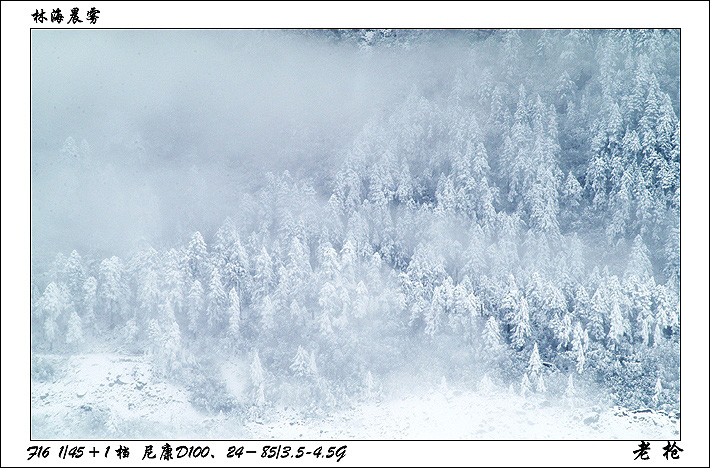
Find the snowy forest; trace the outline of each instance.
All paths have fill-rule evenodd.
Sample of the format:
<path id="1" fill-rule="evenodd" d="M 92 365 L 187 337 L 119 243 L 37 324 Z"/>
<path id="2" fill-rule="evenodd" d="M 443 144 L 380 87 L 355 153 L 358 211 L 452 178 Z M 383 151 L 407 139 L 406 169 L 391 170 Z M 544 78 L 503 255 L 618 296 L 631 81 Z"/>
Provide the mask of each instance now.
<path id="1" fill-rule="evenodd" d="M 33 52 L 33 170 L 31 311 L 33 436 L 133 437 L 197 433 L 208 437 L 218 427 L 236 434 L 253 422 L 277 420 L 288 410 L 297 421 L 322 421 L 346 408 L 373 408 L 415 391 L 440 393 L 450 401 L 464 392 L 498 396 L 513 407 L 526 404 L 642 410 L 679 417 L 680 379 L 680 30 L 538 30 L 343 30 L 157 32 L 151 34 L 202 34 L 193 49 L 173 53 L 166 92 L 154 115 L 124 123 L 145 110 L 142 105 L 123 108 L 123 119 L 70 118 L 78 109 L 42 88 L 56 62 L 37 63 L 54 40 L 36 36 Z M 221 73 L 243 56 L 277 70 L 256 90 Z M 165 405 L 158 423 L 136 409 L 162 392 L 141 390 L 144 385 L 168 389 L 185 407 Z M 55 384 L 73 379 L 72 366 L 92 366 L 111 375 L 62 393 Z M 123 411 L 118 403 L 86 403 L 92 392 L 107 394 L 130 386 L 134 395 Z M 252 92 L 274 109 L 251 119 L 240 105 Z M 110 31 L 110 39 L 129 56 L 139 41 L 124 31 Z M 145 56 L 130 76 L 120 71 L 128 87 L 141 85 Z M 212 67 L 204 55 L 216 50 L 235 59 Z M 291 87 L 312 80 L 313 84 L 291 100 Z M 189 73 L 209 74 L 211 82 L 190 83 Z M 214 124 L 221 116 L 233 114 L 236 123 Z M 193 411 L 200 428 L 183 426 Z M 301 67 L 295 51 L 304 51 L 308 64 Z M 202 85 L 205 102 L 189 93 Z M 169 39 L 151 47 L 170 48 Z"/>

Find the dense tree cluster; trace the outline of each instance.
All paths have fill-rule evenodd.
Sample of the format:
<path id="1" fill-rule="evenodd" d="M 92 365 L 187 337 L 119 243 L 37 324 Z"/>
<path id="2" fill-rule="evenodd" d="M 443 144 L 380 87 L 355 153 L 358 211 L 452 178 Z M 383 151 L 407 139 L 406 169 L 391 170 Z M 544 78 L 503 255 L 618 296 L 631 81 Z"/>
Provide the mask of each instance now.
<path id="1" fill-rule="evenodd" d="M 48 271 L 33 272 L 33 349 L 64 353 L 93 349 L 100 340 L 129 352 L 146 352 L 155 357 L 156 371 L 177 377 L 205 356 L 241 355 L 248 359 L 251 403 L 257 410 L 278 400 L 310 404 L 357 396 L 372 398 L 389 375 L 406 370 L 474 380 L 488 392 L 498 382 L 520 394 L 553 392 L 571 398 L 583 386 L 603 388 L 621 404 L 655 405 L 678 403 L 680 314 L 679 299 L 680 122 L 678 116 L 679 32 L 662 30 L 566 31 L 528 30 L 472 35 L 470 59 L 449 82 L 412 90 L 395 109 L 374 116 L 354 140 L 338 170 L 315 178 L 268 174 L 260 192 L 244 196 L 216 233 L 196 232 L 181 245 L 139 248 L 125 259 L 58 255 Z M 378 31 L 362 33 L 368 47 L 402 47 L 402 34 Z M 67 139 L 61 158 L 86 158 L 89 150 Z M 408 47 L 424 36 L 404 36 Z"/>

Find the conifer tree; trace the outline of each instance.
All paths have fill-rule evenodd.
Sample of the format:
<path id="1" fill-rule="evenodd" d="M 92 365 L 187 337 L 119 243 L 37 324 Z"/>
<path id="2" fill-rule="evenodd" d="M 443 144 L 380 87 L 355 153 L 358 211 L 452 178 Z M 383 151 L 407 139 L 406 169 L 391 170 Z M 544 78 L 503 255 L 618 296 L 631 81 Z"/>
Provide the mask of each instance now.
<path id="1" fill-rule="evenodd" d="M 525 373 L 521 381 L 520 388 L 520 395 L 524 397 L 528 396 L 532 391 L 531 387 L 531 383 L 530 381 L 527 373 Z"/>
<path id="2" fill-rule="evenodd" d="M 265 393 L 265 376 L 259 356 L 258 351 L 255 351 L 250 367 L 251 393 L 252 403 L 258 407 L 264 406 L 266 402 Z"/>
<path id="3" fill-rule="evenodd" d="M 304 377 L 310 375 L 310 359 L 308 354 L 303 347 L 299 345 L 295 356 L 290 366 L 290 368 L 295 376 L 300 377 Z"/>
<path id="4" fill-rule="evenodd" d="M 273 303 L 270 297 L 266 296 L 263 301 L 261 306 L 260 313 L 261 322 L 260 325 L 263 331 L 270 331 L 274 329 L 275 325 L 275 308 Z"/>
<path id="5" fill-rule="evenodd" d="M 310 354 L 309 361 L 309 366 L 308 370 L 309 374 L 313 379 L 318 378 L 319 373 L 318 370 L 317 364 L 316 362 L 315 351 L 312 350 Z"/>
<path id="6" fill-rule="evenodd" d="M 653 346 L 655 347 L 659 346 L 662 342 L 663 339 L 660 327 L 658 322 L 656 322 L 653 334 Z"/>
<path id="7" fill-rule="evenodd" d="M 494 316 L 489 316 L 483 330 L 483 337 L 485 348 L 484 347 L 485 352 L 491 355 L 495 355 L 500 350 L 501 344 L 501 337 L 498 324 Z"/>
<path id="8" fill-rule="evenodd" d="M 660 377 L 659 377 L 656 382 L 654 388 L 654 394 L 652 398 L 652 400 L 653 404 L 657 406 L 662 397 L 663 392 L 663 388 L 661 382 Z"/>
<path id="9" fill-rule="evenodd" d="M 362 318 L 366 316 L 368 312 L 369 304 L 369 293 L 363 281 L 360 281 L 357 286 L 355 294 L 355 300 L 353 304 L 353 314 L 355 318 Z"/>
<path id="10" fill-rule="evenodd" d="M 485 394 L 489 394 L 493 392 L 494 388 L 494 384 L 493 383 L 489 377 L 488 374 L 484 374 L 484 375 L 479 383 L 478 388 L 479 392 L 481 392 Z"/>
<path id="11" fill-rule="evenodd" d="M 536 392 L 539 393 L 546 393 L 547 390 L 542 375 L 539 375 L 537 378 L 536 388 Z"/>
<path id="12" fill-rule="evenodd" d="M 365 375 L 364 380 L 364 391 L 366 400 L 371 400 L 374 396 L 375 389 L 375 385 L 373 377 L 371 371 L 368 370 Z"/>
<path id="13" fill-rule="evenodd" d="M 180 354 L 182 350 L 181 342 L 182 338 L 179 327 L 175 317 L 172 305 L 167 299 L 163 307 L 163 321 L 165 328 L 165 336 L 163 342 L 163 352 L 167 361 L 166 368 L 171 372 L 177 370 L 180 364 Z"/>
<path id="14" fill-rule="evenodd" d="M 84 320 L 89 330 L 94 330 L 97 328 L 96 315 L 95 310 L 97 302 L 97 282 L 95 277 L 91 276 L 85 280 L 83 287 L 83 300 Z"/>
<path id="15" fill-rule="evenodd" d="M 634 240 L 626 271 L 626 275 L 634 275 L 641 279 L 645 279 L 653 275 L 653 271 L 651 263 L 649 259 L 649 252 L 641 236 L 637 235 Z"/>
<path id="16" fill-rule="evenodd" d="M 203 314 L 204 300 L 204 292 L 201 284 L 199 280 L 195 280 L 192 284 L 188 296 L 188 309 L 187 314 L 189 322 L 188 328 L 193 334 L 197 334 L 200 327 L 201 318 Z"/>
<path id="17" fill-rule="evenodd" d="M 585 346 L 584 342 L 585 334 L 581 326 L 580 322 L 576 322 L 573 334 L 572 347 L 573 353 L 575 354 L 576 364 L 576 369 L 579 374 L 583 373 L 586 360 L 584 352 L 585 350 Z"/>
<path id="18" fill-rule="evenodd" d="M 444 324 L 445 304 L 445 300 L 442 288 L 437 286 L 434 291 L 430 306 L 426 310 L 424 318 L 426 326 L 425 331 L 429 336 L 434 336 L 442 331 Z"/>
<path id="19" fill-rule="evenodd" d="M 266 295 L 270 293 L 274 283 L 274 267 L 272 259 L 265 247 L 262 246 L 261 250 L 254 262 L 254 288 L 252 296 L 254 301 L 258 303 Z"/>
<path id="20" fill-rule="evenodd" d="M 229 323 L 228 334 L 232 340 L 236 340 L 240 336 L 241 320 L 241 308 L 239 295 L 234 287 L 229 291 L 229 311 L 228 309 Z"/>
<path id="21" fill-rule="evenodd" d="M 573 208 L 578 207 L 581 201 L 582 188 L 577 179 L 570 170 L 565 181 L 562 191 L 563 198 L 565 202 L 568 207 Z"/>
<path id="22" fill-rule="evenodd" d="M 208 257 L 207 248 L 202 234 L 199 231 L 194 233 L 187 247 L 186 256 L 186 261 L 187 271 L 191 279 L 204 280 L 206 276 L 210 273 L 208 270 Z"/>
<path id="23" fill-rule="evenodd" d="M 86 279 L 86 274 L 82 259 L 76 250 L 73 250 L 67 260 L 65 271 L 67 282 L 68 292 L 73 303 L 76 309 L 80 308 L 82 304 L 84 283 Z"/>
<path id="24" fill-rule="evenodd" d="M 608 336 L 610 345 L 616 348 L 621 344 L 624 339 L 623 337 L 628 333 L 629 327 L 622 313 L 618 300 L 612 300 L 612 303 L 610 317 L 610 328 Z"/>
<path id="25" fill-rule="evenodd" d="M 574 386 L 573 378 L 573 374 L 569 374 L 568 378 L 568 382 L 564 394 L 566 398 L 572 398 L 576 395 L 576 390 Z"/>
<path id="26" fill-rule="evenodd" d="M 102 304 L 102 307 L 108 316 L 109 327 L 113 329 L 117 320 L 124 314 L 128 300 L 128 296 L 130 292 L 125 281 L 123 264 L 118 257 L 114 256 L 113 257 L 103 260 L 100 266 L 100 277 L 99 298 Z"/>
<path id="27" fill-rule="evenodd" d="M 84 339 L 84 335 L 81 320 L 76 311 L 77 310 L 72 310 L 71 314 L 69 315 L 67 327 L 66 342 L 68 344 L 75 347 L 79 345 Z"/>
<path id="28" fill-rule="evenodd" d="M 221 276 L 216 266 L 212 271 L 210 278 L 209 287 L 207 295 L 207 306 L 206 308 L 208 325 L 215 330 L 223 330 L 227 319 L 226 311 L 228 298 L 223 286 Z"/>
<path id="29" fill-rule="evenodd" d="M 529 359 L 528 365 L 527 369 L 531 376 L 536 377 L 540 375 L 543 369 L 543 365 L 539 354 L 538 347 L 537 343 L 535 343 Z"/>
<path id="30" fill-rule="evenodd" d="M 319 321 L 319 330 L 322 335 L 327 338 L 332 338 L 333 334 L 332 321 L 330 315 L 325 311 L 321 313 Z"/>
<path id="31" fill-rule="evenodd" d="M 606 336 L 605 329 L 605 318 L 607 315 L 607 304 L 602 288 L 598 288 L 592 297 L 590 305 L 590 313 L 589 324 L 591 336 L 598 341 L 602 340 Z"/>
<path id="32" fill-rule="evenodd" d="M 531 332 L 530 327 L 530 321 L 528 303 L 526 298 L 522 297 L 511 322 L 512 328 L 511 343 L 517 348 L 522 348 L 525 344 L 527 336 L 528 338 Z M 535 350 L 537 350 L 537 344 L 535 344 Z"/>

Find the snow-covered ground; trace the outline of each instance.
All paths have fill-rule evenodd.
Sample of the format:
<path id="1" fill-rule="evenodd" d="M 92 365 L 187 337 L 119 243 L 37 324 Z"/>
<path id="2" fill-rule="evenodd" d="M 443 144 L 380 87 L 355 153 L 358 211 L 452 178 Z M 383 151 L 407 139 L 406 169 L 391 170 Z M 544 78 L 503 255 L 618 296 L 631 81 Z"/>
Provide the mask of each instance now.
<path id="1" fill-rule="evenodd" d="M 210 415 L 191 406 L 187 389 L 154 377 L 148 361 L 141 356 L 124 356 L 113 354 L 89 354 L 67 357 L 61 376 L 53 381 L 32 381 L 32 406 L 33 438 L 238 438 L 269 439 L 533 439 L 674 439 L 678 437 L 680 420 L 658 412 L 632 412 L 617 408 L 602 409 L 580 402 L 554 401 L 535 395 L 525 398 L 503 391 L 486 393 L 451 388 L 361 403 L 319 418 L 305 418 L 293 410 L 271 409 L 258 419 L 231 418 L 227 415 Z M 224 363 L 222 375 L 228 391 L 238 398 L 244 395 L 247 371 L 240 363 Z"/>
<path id="2" fill-rule="evenodd" d="M 678 420 L 659 413 L 628 414 L 622 411 L 595 411 L 591 409 L 574 409 L 535 398 L 526 400 L 514 395 L 483 396 L 475 392 L 459 392 L 448 397 L 436 391 L 428 395 L 364 404 L 354 409 L 338 413 L 319 421 L 292 421 L 288 417 L 278 418 L 271 424 L 248 424 L 249 430 L 258 438 L 277 437 L 287 439 L 335 439 L 346 438 L 369 439 L 664 439 L 677 438 Z"/>
<path id="3" fill-rule="evenodd" d="M 161 435 L 162 430 L 169 429 L 176 419 L 195 421 L 205 418 L 189 404 L 187 391 L 166 381 L 154 378 L 150 363 L 141 356 L 127 356 L 101 353 L 71 356 L 63 365 L 60 378 L 56 381 L 42 382 L 32 380 L 32 403 L 33 437 L 48 437 L 59 438 L 88 437 L 92 435 L 84 432 L 96 430 L 94 437 L 129 436 L 144 430 L 149 432 L 146 437 Z"/>

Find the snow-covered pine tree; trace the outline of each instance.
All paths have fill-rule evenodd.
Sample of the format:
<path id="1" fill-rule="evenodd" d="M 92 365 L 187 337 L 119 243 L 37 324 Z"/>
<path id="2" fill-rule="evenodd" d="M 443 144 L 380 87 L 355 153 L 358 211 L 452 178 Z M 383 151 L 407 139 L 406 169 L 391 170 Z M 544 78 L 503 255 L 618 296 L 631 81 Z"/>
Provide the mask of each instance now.
<path id="1" fill-rule="evenodd" d="M 364 393 L 366 400 L 370 400 L 374 397 L 375 393 L 375 385 L 373 377 L 371 371 L 368 370 L 365 375 L 364 380 Z"/>
<path id="2" fill-rule="evenodd" d="M 66 282 L 71 301 L 77 310 L 81 308 L 83 296 L 83 288 L 86 277 L 85 270 L 82 259 L 76 250 L 73 250 L 67 260 L 67 263 L 65 268 Z"/>
<path id="3" fill-rule="evenodd" d="M 641 236 L 642 235 L 637 235 L 634 239 L 626 271 L 626 276 L 633 275 L 641 279 L 645 279 L 653 275 L 653 271 L 651 263 L 649 259 L 649 251 Z"/>
<path id="4" fill-rule="evenodd" d="M 521 381 L 520 388 L 520 395 L 524 397 L 525 397 L 531 393 L 532 391 L 531 383 L 527 373 L 525 373 Z"/>
<path id="5" fill-rule="evenodd" d="M 575 356 L 576 364 L 576 369 L 579 374 L 583 373 L 586 360 L 584 352 L 584 332 L 581 326 L 580 322 L 576 322 L 573 334 L 572 346 L 572 350 Z"/>
<path id="6" fill-rule="evenodd" d="M 259 356 L 258 351 L 255 351 L 253 357 L 250 367 L 251 395 L 252 403 L 258 407 L 264 406 L 266 402 L 265 391 L 265 375 Z"/>
<path id="7" fill-rule="evenodd" d="M 500 308 L 503 312 L 506 321 L 511 322 L 517 311 L 519 306 L 520 297 L 520 293 L 516 284 L 515 277 L 511 274 L 509 274 L 505 291 L 500 303 Z"/>
<path id="8" fill-rule="evenodd" d="M 658 406 L 660 400 L 661 401 L 662 400 L 663 388 L 660 377 L 659 377 L 656 382 L 654 388 L 654 394 L 652 398 L 652 401 L 654 405 Z"/>
<path id="9" fill-rule="evenodd" d="M 572 321 L 569 313 L 565 313 L 561 320 L 557 314 L 551 321 L 551 325 L 555 333 L 555 335 L 558 341 L 557 349 L 567 349 L 568 345 L 573 338 L 573 332 Z"/>
<path id="10" fill-rule="evenodd" d="M 671 327 L 678 323 L 677 304 L 677 297 L 674 291 L 666 285 L 660 284 L 656 286 L 656 320 L 660 325 L 662 329 Z"/>
<path id="11" fill-rule="evenodd" d="M 629 326 L 626 320 L 622 314 L 618 300 L 612 299 L 612 302 L 610 318 L 610 327 L 608 335 L 610 347 L 617 348 L 624 340 L 624 336 L 629 333 Z"/>
<path id="12" fill-rule="evenodd" d="M 125 311 L 128 298 L 130 292 L 124 278 L 124 269 L 123 264 L 118 257 L 114 256 L 102 261 L 100 267 L 100 276 L 99 299 L 107 317 L 109 328 L 113 329 L 118 319 L 122 317 Z"/>
<path id="13" fill-rule="evenodd" d="M 365 283 L 361 280 L 358 284 L 355 293 L 355 299 L 353 305 L 353 316 L 357 319 L 361 319 L 367 315 L 369 307 L 369 293 Z"/>
<path id="14" fill-rule="evenodd" d="M 290 368 L 294 375 L 302 378 L 308 376 L 310 372 L 309 367 L 309 356 L 303 347 L 299 345 L 295 356 L 291 363 Z"/>
<path id="15" fill-rule="evenodd" d="M 575 208 L 581 203 L 582 188 L 577 179 L 570 171 L 562 188 L 562 193 L 563 199 L 565 203 L 568 207 Z"/>
<path id="16" fill-rule="evenodd" d="M 297 236 L 293 236 L 290 241 L 286 262 L 284 266 L 280 271 L 280 282 L 276 299 L 284 304 L 289 304 L 292 299 L 296 299 L 301 303 L 305 303 L 311 287 L 309 280 L 312 274 L 312 270 L 309 259 L 309 255 L 307 248 Z"/>
<path id="17" fill-rule="evenodd" d="M 595 340 L 600 341 L 606 336 L 605 329 L 605 317 L 608 317 L 607 306 L 607 300 L 604 296 L 603 288 L 598 288 L 593 295 L 591 300 L 589 314 L 590 312 L 589 323 L 590 334 Z"/>
<path id="18" fill-rule="evenodd" d="M 330 242 L 327 241 L 318 248 L 320 269 L 319 274 L 323 282 L 333 282 L 337 281 L 340 268 L 337 251 L 335 250 Z"/>
<path id="19" fill-rule="evenodd" d="M 662 343 L 663 339 L 662 333 L 658 322 L 656 322 L 653 334 L 653 346 L 656 347 L 660 345 Z"/>
<path id="20" fill-rule="evenodd" d="M 425 323 L 425 333 L 430 336 L 434 336 L 438 334 L 442 331 L 444 325 L 445 309 L 445 301 L 444 294 L 441 287 L 437 286 L 434 291 L 432 298 L 430 307 L 426 309 L 424 317 Z"/>
<path id="21" fill-rule="evenodd" d="M 228 298 L 223 286 L 221 275 L 218 269 L 214 267 L 211 274 L 207 296 L 207 305 L 206 309 L 208 326 L 216 333 L 219 333 L 225 329 L 227 317 L 226 313 Z"/>
<path id="22" fill-rule="evenodd" d="M 162 310 L 163 320 L 163 325 L 165 328 L 165 337 L 163 343 L 163 351 L 166 361 L 166 367 L 170 373 L 178 370 L 182 364 L 181 360 L 182 346 L 182 337 L 179 326 L 176 320 L 171 302 L 167 299 Z"/>
<path id="23" fill-rule="evenodd" d="M 252 300 L 256 303 L 259 303 L 266 295 L 270 293 L 275 282 L 274 267 L 272 259 L 265 247 L 263 245 L 260 252 L 255 259 L 253 263 L 254 272 Z"/>
<path id="24" fill-rule="evenodd" d="M 536 392 L 539 393 L 545 393 L 547 390 L 542 375 L 539 375 L 537 378 L 536 388 Z"/>
<path id="25" fill-rule="evenodd" d="M 76 311 L 77 310 L 73 310 L 69 316 L 67 326 L 66 343 L 75 349 L 84 340 L 84 336 L 81 318 L 79 316 Z"/>
<path id="26" fill-rule="evenodd" d="M 83 287 L 83 308 L 84 314 L 83 319 L 88 330 L 96 330 L 98 326 L 96 319 L 96 312 L 95 312 L 97 301 L 97 282 L 95 277 L 91 276 L 85 280 Z"/>
<path id="27" fill-rule="evenodd" d="M 192 236 L 186 250 L 186 262 L 187 272 L 190 279 L 195 280 L 206 281 L 211 271 L 208 265 L 208 257 L 207 248 L 203 236 L 198 230 Z"/>
<path id="28" fill-rule="evenodd" d="M 188 329 L 196 336 L 201 327 L 201 323 L 204 312 L 204 292 L 201 284 L 199 280 L 195 280 L 190 287 L 187 300 L 187 315 L 189 322 Z"/>
<path id="29" fill-rule="evenodd" d="M 151 268 L 147 268 L 142 275 L 140 284 L 138 286 L 137 298 L 139 307 L 139 313 L 142 318 L 140 323 L 146 323 L 155 317 L 159 306 L 160 296 L 161 296 L 158 284 L 158 276 L 156 271 Z"/>
<path id="30" fill-rule="evenodd" d="M 319 321 L 319 330 L 321 335 L 327 338 L 333 338 L 334 334 L 332 326 L 332 321 L 329 314 L 325 311 L 321 313 Z"/>
<path id="31" fill-rule="evenodd" d="M 447 380 L 445 376 L 442 376 L 439 386 L 439 392 L 446 396 L 447 396 L 449 392 L 449 388 Z"/>
<path id="32" fill-rule="evenodd" d="M 69 308 L 69 301 L 68 294 L 59 286 L 53 282 L 50 282 L 36 305 L 36 309 L 39 320 L 43 323 L 44 339 L 44 343 L 48 346 L 50 350 L 54 349 L 55 343 L 59 338 L 58 334 L 60 329 L 60 320 Z"/>
<path id="33" fill-rule="evenodd" d="M 484 394 L 489 395 L 494 391 L 495 387 L 492 381 L 486 372 L 482 378 L 478 385 L 478 391 Z"/>
<path id="34" fill-rule="evenodd" d="M 414 191 L 413 182 L 409 168 L 409 166 L 406 161 L 403 161 L 397 178 L 397 188 L 395 192 L 395 198 L 400 204 L 407 205 L 413 202 Z"/>
<path id="35" fill-rule="evenodd" d="M 289 313 L 290 317 L 298 323 L 303 324 L 307 318 L 307 311 L 299 305 L 296 299 L 293 299 L 289 307 Z"/>
<path id="36" fill-rule="evenodd" d="M 310 354 L 309 361 L 308 373 L 312 378 L 317 379 L 319 375 L 318 367 L 316 361 L 315 352 L 313 349 Z"/>
<path id="37" fill-rule="evenodd" d="M 515 348 L 522 348 L 525 346 L 526 340 L 530 335 L 531 332 L 530 327 L 530 321 L 528 303 L 525 297 L 522 296 L 517 307 L 511 323 L 512 329 L 511 342 Z M 534 348 L 537 349 L 537 343 Z"/>
<path id="38" fill-rule="evenodd" d="M 238 340 L 240 336 L 241 322 L 241 308 L 239 295 L 234 287 L 232 287 L 229 293 L 229 305 L 228 314 L 229 318 L 228 335 L 232 341 Z"/>
<path id="39" fill-rule="evenodd" d="M 543 369 L 543 365 L 539 353 L 537 342 L 536 342 L 531 353 L 528 364 L 527 370 L 529 374 L 533 377 L 537 377 L 541 375 Z"/>
<path id="40" fill-rule="evenodd" d="M 567 398 L 573 398 L 576 394 L 576 390 L 574 386 L 573 375 L 574 374 L 569 374 L 567 384 L 564 395 Z"/>
<path id="41" fill-rule="evenodd" d="M 499 352 L 502 345 L 500 332 L 498 323 L 494 316 L 489 316 L 483 330 L 484 352 L 490 356 L 494 356 Z"/>
<path id="42" fill-rule="evenodd" d="M 74 165 L 79 164 L 80 157 L 80 153 L 75 141 L 73 137 L 69 136 L 65 140 L 61 149 L 59 153 L 59 160 L 62 164 L 67 165 Z"/>
<path id="43" fill-rule="evenodd" d="M 273 330 L 275 326 L 275 313 L 276 315 L 275 307 L 272 301 L 270 296 L 266 296 L 263 300 L 260 310 L 260 319 L 261 317 L 260 325 L 261 329 L 266 332 L 269 332 Z"/>

